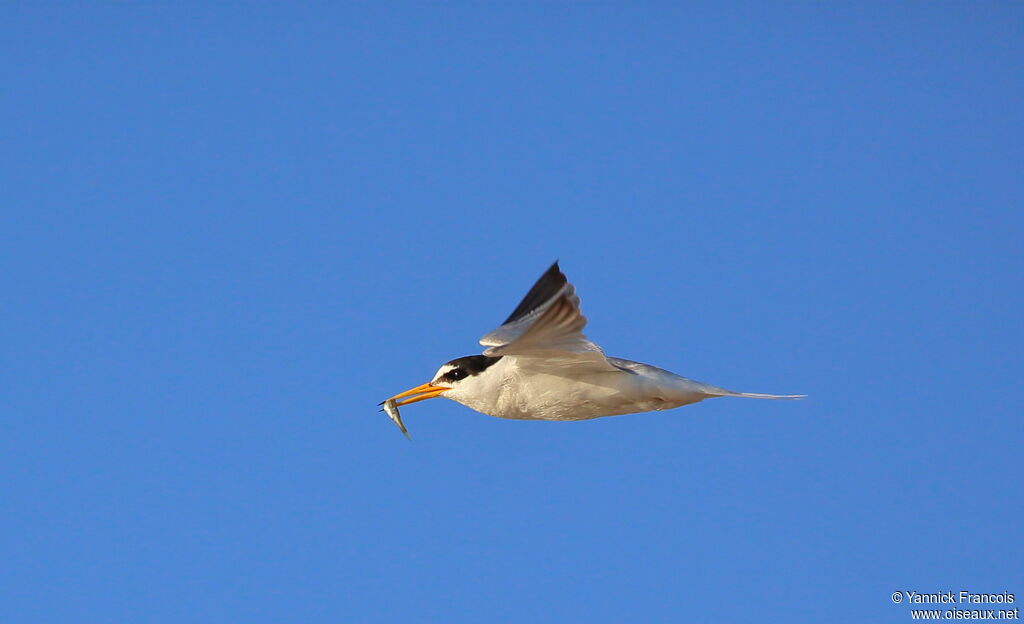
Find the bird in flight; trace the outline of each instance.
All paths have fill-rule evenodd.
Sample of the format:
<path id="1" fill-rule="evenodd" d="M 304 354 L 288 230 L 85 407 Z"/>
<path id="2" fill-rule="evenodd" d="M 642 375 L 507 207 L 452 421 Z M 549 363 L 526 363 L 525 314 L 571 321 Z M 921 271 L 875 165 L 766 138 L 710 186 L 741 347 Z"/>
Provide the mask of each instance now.
<path id="1" fill-rule="evenodd" d="M 440 396 L 453 400 L 481 413 L 507 419 L 566 421 L 584 420 L 607 416 L 675 408 L 715 397 L 739 397 L 763 399 L 798 399 L 807 395 L 780 395 L 737 392 L 692 380 L 645 363 L 605 356 L 600 347 L 587 339 L 582 332 L 587 322 L 580 309 L 580 300 L 556 261 L 537 281 L 503 324 L 480 339 L 480 344 L 487 347 L 482 354 L 465 356 L 443 364 L 429 382 L 393 396 L 382 403 L 384 410 L 407 436 L 397 407 Z"/>

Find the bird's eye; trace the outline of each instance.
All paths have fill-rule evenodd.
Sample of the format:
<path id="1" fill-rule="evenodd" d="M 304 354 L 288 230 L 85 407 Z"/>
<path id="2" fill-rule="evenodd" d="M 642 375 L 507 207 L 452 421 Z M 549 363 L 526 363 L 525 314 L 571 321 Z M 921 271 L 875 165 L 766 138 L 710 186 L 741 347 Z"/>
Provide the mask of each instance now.
<path id="1" fill-rule="evenodd" d="M 454 369 L 449 371 L 446 376 L 453 381 L 461 380 L 467 376 L 466 370 L 461 369 Z"/>

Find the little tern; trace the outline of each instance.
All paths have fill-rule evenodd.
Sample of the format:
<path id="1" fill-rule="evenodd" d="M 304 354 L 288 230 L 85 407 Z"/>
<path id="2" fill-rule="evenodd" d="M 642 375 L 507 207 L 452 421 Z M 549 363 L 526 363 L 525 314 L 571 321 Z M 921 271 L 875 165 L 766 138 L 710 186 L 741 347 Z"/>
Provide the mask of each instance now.
<path id="1" fill-rule="evenodd" d="M 644 363 L 605 356 L 600 347 L 587 339 L 582 332 L 587 322 L 580 309 L 580 300 L 556 261 L 537 281 L 503 324 L 479 340 L 486 348 L 482 354 L 465 356 L 443 364 L 429 382 L 393 396 L 387 400 L 389 415 L 404 432 L 396 407 L 440 396 L 457 402 L 483 414 L 509 419 L 568 421 L 675 408 L 715 397 L 740 397 L 762 399 L 798 399 L 807 395 L 781 395 L 738 392 L 695 381 Z"/>

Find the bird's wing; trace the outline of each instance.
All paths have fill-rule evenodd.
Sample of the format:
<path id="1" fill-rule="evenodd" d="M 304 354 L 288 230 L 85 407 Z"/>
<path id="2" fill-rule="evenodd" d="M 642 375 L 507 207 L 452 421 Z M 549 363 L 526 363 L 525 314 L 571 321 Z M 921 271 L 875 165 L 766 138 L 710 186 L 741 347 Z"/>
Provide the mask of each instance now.
<path id="1" fill-rule="evenodd" d="M 582 331 L 588 322 L 579 309 L 579 298 L 556 261 L 536 282 L 517 307 L 501 326 L 480 339 L 480 344 L 488 348 L 483 353 L 489 356 L 514 356 L 526 367 L 550 369 L 569 368 L 576 370 L 585 369 L 593 371 L 621 371 L 606 359 L 599 346 L 587 340 Z"/>

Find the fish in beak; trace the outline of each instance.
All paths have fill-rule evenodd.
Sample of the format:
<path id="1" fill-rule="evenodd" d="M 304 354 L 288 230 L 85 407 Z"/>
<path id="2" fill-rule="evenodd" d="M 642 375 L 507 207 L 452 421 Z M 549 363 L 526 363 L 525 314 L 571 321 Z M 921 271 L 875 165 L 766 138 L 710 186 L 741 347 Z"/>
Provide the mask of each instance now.
<path id="1" fill-rule="evenodd" d="M 382 409 L 399 428 L 406 437 L 411 439 L 406 428 L 402 422 L 398 406 L 405 405 L 440 396 L 441 393 L 451 389 L 446 387 L 433 386 L 429 383 L 427 383 L 395 395 L 389 398 L 379 405 L 384 405 Z"/>

